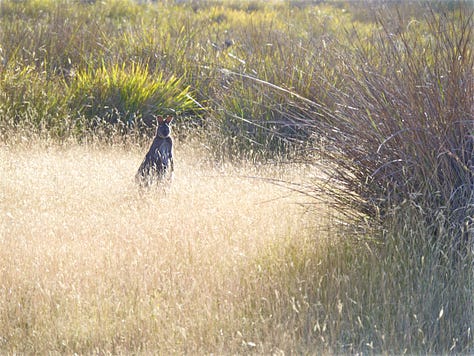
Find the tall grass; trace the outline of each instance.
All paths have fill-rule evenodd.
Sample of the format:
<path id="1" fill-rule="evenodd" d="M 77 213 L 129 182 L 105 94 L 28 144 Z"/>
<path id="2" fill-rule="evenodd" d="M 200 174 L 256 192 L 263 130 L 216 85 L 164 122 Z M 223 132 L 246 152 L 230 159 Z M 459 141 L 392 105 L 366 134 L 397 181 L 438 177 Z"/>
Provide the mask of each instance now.
<path id="1" fill-rule="evenodd" d="M 0 2 L 0 71 L 1 213 L 0 258 L 6 262 L 0 271 L 0 352 L 13 353 L 427 353 L 472 353 L 473 237 L 473 98 L 472 7 L 469 3 L 373 4 L 370 11 L 352 3 L 302 4 L 294 2 L 265 3 L 247 2 L 140 3 L 129 1 L 5 1 Z M 178 150 L 176 179 L 170 189 L 139 196 L 130 183 L 152 130 L 145 125 L 150 113 L 177 113 L 178 143 L 197 143 L 193 148 Z M 284 158 L 306 163 L 266 168 L 264 158 L 279 162 Z M 293 182 L 290 187 L 304 195 L 294 195 L 272 184 L 281 180 Z"/>
<path id="2" fill-rule="evenodd" d="M 211 122 L 210 129 L 216 129 L 209 142 L 218 147 L 231 134 L 236 146 L 234 152 L 248 148 L 265 153 L 267 142 L 278 151 L 281 143 L 293 136 L 297 126 L 289 122 L 285 114 L 284 98 L 277 99 L 271 91 L 252 90 L 248 82 L 230 77 L 223 69 L 257 76 L 265 80 L 297 90 L 303 95 L 319 86 L 311 84 L 314 76 L 313 55 L 306 46 L 297 45 L 301 41 L 322 48 L 321 36 L 328 38 L 336 33 L 339 25 L 351 19 L 348 13 L 330 6 L 312 7 L 304 9 L 285 7 L 284 3 L 265 6 L 202 3 L 198 6 L 163 4 L 138 4 L 132 1 L 80 2 L 2 1 L 0 14 L 2 23 L 2 73 L 21 71 L 26 64 L 62 96 L 59 104 L 52 106 L 48 116 L 61 116 L 73 123 L 85 115 L 86 120 L 96 121 L 95 113 L 84 113 L 81 100 L 69 93 L 67 87 L 73 85 L 78 73 L 101 74 L 106 67 L 110 76 L 115 68 L 146 67 L 150 76 L 146 81 L 153 82 L 155 76 L 180 78 L 183 90 L 189 86 L 194 100 L 211 111 L 204 119 L 195 117 L 192 122 L 200 126 L 205 122 Z M 174 110 L 180 113 L 180 108 L 159 101 L 153 103 L 155 110 Z M 110 98 L 105 87 L 95 87 L 92 81 L 83 87 L 105 91 L 95 95 L 97 101 L 101 98 Z M 109 111 L 121 112 L 120 103 L 106 101 L 97 106 L 107 106 Z M 20 100 L 35 103 L 41 100 L 26 94 Z M 134 75 L 129 70 L 129 78 L 118 91 L 124 91 Z M 10 77 L 6 75 L 0 82 L 9 85 Z M 1 104 L 9 111 L 11 106 L 8 100 Z M 71 101 L 64 114 L 63 101 Z M 142 102 L 134 104 L 131 109 L 147 105 Z M 329 50 L 331 41 L 327 40 L 324 48 Z M 288 127 L 280 133 L 279 126 Z M 134 82 L 140 82 L 140 72 Z M 64 134 L 76 135 L 74 130 Z M 146 87 L 136 90 L 148 91 Z M 45 84 L 37 81 L 38 87 Z M 132 116 L 140 113 L 130 112 Z"/>
<path id="3" fill-rule="evenodd" d="M 244 315 L 239 315 L 242 301 L 239 297 L 241 278 L 246 279 L 247 265 L 266 248 L 266 244 L 274 239 L 283 241 L 301 229 L 305 231 L 306 217 L 300 216 L 301 208 L 294 202 L 302 199 L 262 179 L 248 179 L 243 176 L 257 176 L 254 166 L 213 168 L 195 151 L 183 149 L 176 152 L 177 163 L 173 185 L 166 190 L 155 189 L 142 196 L 134 185 L 132 177 L 143 154 L 135 149 L 99 148 L 72 145 L 64 147 L 49 146 L 42 140 L 37 146 L 5 148 L 1 150 L 2 200 L 0 213 L 2 217 L 0 241 L 2 265 L 0 291 L 0 349 L 2 353 L 42 353 L 49 352 L 72 353 L 135 353 L 188 353 L 242 351 L 247 349 L 238 335 Z M 295 180 L 299 171 L 269 166 L 260 170 L 258 174 Z"/>
<path id="4" fill-rule="evenodd" d="M 152 115 L 170 113 L 181 115 L 199 109 L 189 93 L 189 87 L 182 88 L 181 80 L 173 77 L 165 79 L 162 73 L 149 74 L 147 68 L 142 67 L 138 64 L 132 64 L 130 68 L 116 65 L 111 68 L 103 66 L 97 69 L 77 73 L 69 86 L 70 96 L 69 105 L 77 110 L 87 117 L 96 117 L 112 123 L 121 121 L 130 125 L 137 124 L 137 117 L 149 125 L 153 122 Z"/>
<path id="5" fill-rule="evenodd" d="M 343 204 L 348 204 L 365 214 L 384 217 L 390 209 L 409 209 L 407 205 L 415 205 L 422 211 L 428 224 L 435 224 L 442 217 L 447 224 L 448 233 L 434 228 L 429 235 L 455 239 L 451 243 L 456 244 L 463 238 L 467 241 L 472 232 L 473 170 L 473 124 L 472 116 L 474 54 L 472 50 L 472 8 L 462 6 L 457 12 L 437 14 L 431 11 L 425 23 L 413 22 L 393 33 L 386 22 L 380 17 L 380 29 L 369 38 L 370 50 L 366 44 L 368 39 L 359 37 L 353 49 L 353 55 L 346 54 L 342 61 L 345 68 L 345 88 L 333 87 L 331 94 L 334 101 L 330 115 L 321 118 L 318 111 L 311 120 L 317 133 L 326 143 L 320 153 L 329 161 L 334 178 L 340 186 L 334 192 Z M 423 27 L 424 36 L 420 37 L 416 27 Z"/>
<path id="6" fill-rule="evenodd" d="M 250 162 L 214 166 L 201 149 L 191 146 L 177 146 L 174 184 L 166 189 L 158 188 L 143 194 L 133 185 L 133 176 L 143 152 L 135 147 L 68 145 L 58 146 L 42 140 L 34 143 L 5 147 L 0 151 L 2 202 L 1 206 L 0 255 L 2 262 L 0 292 L 0 353 L 260 353 L 440 353 L 472 351 L 472 258 L 452 260 L 439 253 L 442 249 L 436 244 L 419 244 L 418 239 L 428 233 L 422 219 L 415 215 L 394 231 L 387 231 L 385 244 L 369 239 L 357 243 L 352 231 L 341 229 L 337 224 L 340 215 L 324 203 L 311 210 L 312 199 L 272 183 L 275 179 L 301 183 L 319 171 L 305 165 L 256 165 Z"/>

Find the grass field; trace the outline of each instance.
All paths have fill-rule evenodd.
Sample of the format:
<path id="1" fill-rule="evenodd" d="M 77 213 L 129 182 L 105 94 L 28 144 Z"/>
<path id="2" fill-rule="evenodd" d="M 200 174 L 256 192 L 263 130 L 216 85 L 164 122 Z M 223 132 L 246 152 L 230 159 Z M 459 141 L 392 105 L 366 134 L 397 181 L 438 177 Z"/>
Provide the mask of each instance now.
<path id="1" fill-rule="evenodd" d="M 0 152 L 1 173 L 0 298 L 0 349 L 2 353 L 160 353 L 284 353 L 399 352 L 467 350 L 472 340 L 470 329 L 472 300 L 468 260 L 462 260 L 451 270 L 437 257 L 436 246 L 423 251 L 410 240 L 409 231 L 400 232 L 408 244 L 388 240 L 392 248 L 381 248 L 372 240 L 356 243 L 350 230 L 346 231 L 338 224 L 337 214 L 325 205 L 314 206 L 314 200 L 291 189 L 295 185 L 275 184 L 276 179 L 301 185 L 319 173 L 305 164 L 211 164 L 203 148 L 178 147 L 176 169 L 172 185 L 140 192 L 132 178 L 144 152 L 138 147 L 63 145 L 41 142 L 3 147 Z M 412 233 L 416 226 L 407 226 Z"/>
<path id="2" fill-rule="evenodd" d="M 0 0 L 0 354 L 472 354 L 474 350 L 474 128 L 472 110 L 474 106 L 474 8 L 470 1 L 393 2 L 389 1 L 157 1 Z M 133 178 L 154 133 L 154 115 L 173 115 L 176 169 L 172 184 L 138 191 Z"/>
<path id="3" fill-rule="evenodd" d="M 0 351 L 38 353 L 52 351 L 68 353 L 154 351 L 162 353 L 223 351 L 230 346 L 239 351 L 243 341 L 255 342 L 260 350 L 266 349 L 261 338 L 242 329 L 243 307 L 250 301 L 243 294 L 242 282 L 256 282 L 247 276 L 253 269 L 257 259 L 274 243 L 309 237 L 309 217 L 297 202 L 305 200 L 289 190 L 267 182 L 263 177 L 299 181 L 300 168 L 288 170 L 284 167 L 231 167 L 211 168 L 205 157 L 185 151 L 177 153 L 177 167 L 173 183 L 169 188 L 139 192 L 132 179 L 141 159 L 141 152 L 110 148 L 64 147 L 43 147 L 36 145 L 28 148 L 1 148 L 1 218 L 0 258 L 2 262 L 0 294 Z"/>

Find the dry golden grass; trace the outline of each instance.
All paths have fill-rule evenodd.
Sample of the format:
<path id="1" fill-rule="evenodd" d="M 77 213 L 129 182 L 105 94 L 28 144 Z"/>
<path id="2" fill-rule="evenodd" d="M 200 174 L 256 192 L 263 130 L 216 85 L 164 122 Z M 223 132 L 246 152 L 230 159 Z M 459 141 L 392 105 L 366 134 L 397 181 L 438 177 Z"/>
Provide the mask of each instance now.
<path id="1" fill-rule="evenodd" d="M 335 223 L 334 214 L 323 204 L 314 212 L 314 200 L 273 183 L 270 178 L 302 183 L 316 174 L 311 168 L 299 165 L 215 164 L 198 150 L 187 147 L 178 148 L 175 175 L 172 185 L 140 192 L 132 180 L 144 153 L 135 147 L 105 147 L 70 144 L 59 146 L 41 142 L 0 147 L 0 354 L 218 354 L 423 353 L 472 352 L 472 258 L 459 259 L 456 266 L 443 263 L 438 247 L 431 244 L 416 246 L 411 242 L 424 230 L 416 221 L 399 229 L 382 244 L 367 239 L 355 240 L 356 234 Z"/>
<path id="2" fill-rule="evenodd" d="M 269 287 L 258 274 L 249 272 L 260 268 L 259 257 L 272 253 L 276 246 L 285 246 L 296 241 L 307 242 L 311 234 L 309 226 L 315 226 L 315 217 L 303 210 L 304 197 L 285 188 L 254 177 L 268 177 L 298 182 L 305 167 L 289 166 L 220 165 L 213 168 L 204 156 L 189 148 L 178 149 L 175 173 L 171 186 L 140 193 L 132 180 L 144 152 L 136 149 L 94 147 L 74 145 L 59 147 L 39 143 L 27 146 L 2 147 L 0 151 L 1 188 L 0 273 L 0 353 L 75 353 L 174 353 L 219 352 L 269 352 L 290 336 L 285 328 L 252 334 L 252 323 L 246 314 L 255 302 L 260 303 Z"/>

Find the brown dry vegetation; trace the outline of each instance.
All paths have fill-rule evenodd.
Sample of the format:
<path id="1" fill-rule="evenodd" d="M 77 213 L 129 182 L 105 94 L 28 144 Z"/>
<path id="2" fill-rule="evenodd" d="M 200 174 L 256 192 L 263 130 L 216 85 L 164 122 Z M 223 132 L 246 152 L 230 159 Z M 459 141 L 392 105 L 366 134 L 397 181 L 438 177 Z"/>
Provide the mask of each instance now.
<path id="1" fill-rule="evenodd" d="M 244 292 L 242 283 L 254 283 L 257 276 L 248 276 L 258 256 L 273 244 L 298 238 L 303 242 L 310 236 L 308 216 L 297 202 L 305 199 L 287 189 L 257 178 L 267 176 L 298 181 L 303 167 L 263 166 L 259 168 L 227 166 L 212 168 L 201 157 L 187 149 L 177 152 L 178 162 L 172 186 L 139 193 L 132 179 L 141 157 L 137 150 L 116 149 L 78 146 L 63 147 L 34 145 L 30 147 L 3 147 L 1 151 L 1 218 L 0 258 L 2 262 L 0 294 L 0 351 L 39 353 L 54 351 L 69 353 L 151 351 L 163 353 L 239 350 L 243 341 L 257 343 L 260 351 L 267 350 L 261 336 L 246 334 L 244 308 L 252 302 Z M 284 328 L 266 342 L 276 346 Z"/>
<path id="2" fill-rule="evenodd" d="M 190 145 L 178 147 L 175 175 L 171 185 L 141 192 L 134 185 L 133 176 L 144 152 L 136 147 L 68 144 L 60 146 L 41 140 L 32 144 L 3 145 L 0 151 L 1 172 L 0 199 L 0 353 L 157 354 L 326 353 L 383 352 L 394 353 L 448 350 L 467 352 L 472 345 L 472 272 L 469 259 L 445 260 L 437 244 L 417 246 L 416 237 L 425 230 L 422 224 L 405 225 L 389 234 L 384 245 L 370 238 L 354 241 L 355 233 L 341 227 L 336 213 L 323 204 L 315 205 L 315 198 L 293 191 L 296 186 L 300 191 L 309 178 L 313 183 L 319 173 L 309 166 L 294 164 L 265 165 L 247 161 L 238 164 L 214 163 L 206 157 L 206 149 Z"/>

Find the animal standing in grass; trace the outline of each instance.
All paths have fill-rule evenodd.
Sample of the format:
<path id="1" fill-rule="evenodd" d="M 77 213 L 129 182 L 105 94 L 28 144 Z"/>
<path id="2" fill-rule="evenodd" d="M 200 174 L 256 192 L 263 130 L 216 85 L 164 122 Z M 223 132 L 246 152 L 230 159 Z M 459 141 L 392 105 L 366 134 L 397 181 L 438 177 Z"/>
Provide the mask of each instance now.
<path id="1" fill-rule="evenodd" d="M 139 168 L 135 178 L 138 184 L 143 187 L 149 186 L 155 182 L 162 181 L 168 173 L 170 178 L 174 169 L 172 149 L 173 142 L 170 136 L 171 132 L 170 126 L 169 126 L 173 119 L 173 116 L 167 116 L 165 120 L 162 116 L 157 116 L 157 128 L 155 137 L 149 150 Z"/>

